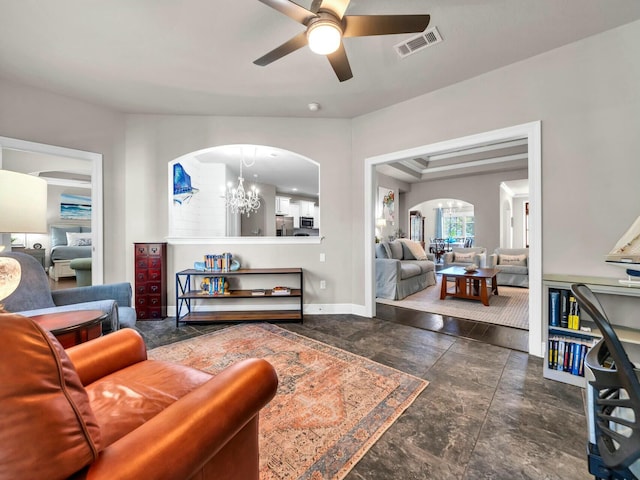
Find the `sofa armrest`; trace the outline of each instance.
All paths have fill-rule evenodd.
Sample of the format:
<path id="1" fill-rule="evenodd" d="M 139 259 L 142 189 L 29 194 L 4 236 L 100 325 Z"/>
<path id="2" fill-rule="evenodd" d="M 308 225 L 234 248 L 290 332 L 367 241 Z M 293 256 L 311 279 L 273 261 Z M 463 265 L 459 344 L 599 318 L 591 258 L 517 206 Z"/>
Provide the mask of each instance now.
<path id="1" fill-rule="evenodd" d="M 476 254 L 474 258 L 475 258 L 474 262 L 478 267 L 482 268 L 486 267 L 486 253 L 479 253 L 477 254 Z"/>
<path id="2" fill-rule="evenodd" d="M 435 254 L 431 253 L 426 253 L 427 260 L 434 262 L 435 262 Z"/>
<path id="3" fill-rule="evenodd" d="M 497 264 L 498 256 L 496 253 L 489 255 L 487 261 L 487 268 L 495 268 Z"/>
<path id="4" fill-rule="evenodd" d="M 228 367 L 199 388 L 181 398 L 141 426 L 104 449 L 97 460 L 87 470 L 87 479 L 103 479 L 136 480 L 142 478 L 165 479 L 188 479 L 198 472 L 246 425 L 256 418 L 259 412 L 275 395 L 278 382 L 275 370 L 267 361 L 260 359 L 248 359 Z M 245 458 L 244 452 L 237 452 L 236 461 L 258 463 L 257 459 Z"/>
<path id="5" fill-rule="evenodd" d="M 119 306 L 125 306 L 130 307 L 132 299 L 132 289 L 130 283 L 125 282 L 111 284 L 80 287 L 58 290 L 54 290 L 51 292 L 53 300 L 56 305 L 65 305 L 100 300 L 107 300 L 112 299 L 116 301 Z"/>
<path id="6" fill-rule="evenodd" d="M 394 259 L 375 259 L 376 278 L 381 278 L 390 281 L 394 282 L 400 279 L 401 275 L 401 267 L 400 260 Z"/>
<path id="7" fill-rule="evenodd" d="M 146 347 L 141 335 L 134 329 L 124 329 L 69 348 L 66 351 L 75 367 L 83 385 L 87 385 L 105 376 L 131 365 L 147 359 Z"/>
<path id="8" fill-rule="evenodd" d="M 447 252 L 442 256 L 443 260 L 443 264 L 448 264 L 453 263 L 454 259 L 454 252 Z"/>

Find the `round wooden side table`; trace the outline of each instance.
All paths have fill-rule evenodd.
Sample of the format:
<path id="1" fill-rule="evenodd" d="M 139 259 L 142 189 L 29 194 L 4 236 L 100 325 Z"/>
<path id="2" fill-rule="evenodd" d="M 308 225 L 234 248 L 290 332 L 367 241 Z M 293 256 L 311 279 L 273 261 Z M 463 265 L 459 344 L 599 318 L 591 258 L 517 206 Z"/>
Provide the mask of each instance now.
<path id="1" fill-rule="evenodd" d="M 102 322 L 107 316 L 106 312 L 99 310 L 79 310 L 73 311 L 59 312 L 39 315 L 30 317 L 43 328 L 51 332 L 58 340 L 65 349 L 98 337 L 102 336 Z"/>

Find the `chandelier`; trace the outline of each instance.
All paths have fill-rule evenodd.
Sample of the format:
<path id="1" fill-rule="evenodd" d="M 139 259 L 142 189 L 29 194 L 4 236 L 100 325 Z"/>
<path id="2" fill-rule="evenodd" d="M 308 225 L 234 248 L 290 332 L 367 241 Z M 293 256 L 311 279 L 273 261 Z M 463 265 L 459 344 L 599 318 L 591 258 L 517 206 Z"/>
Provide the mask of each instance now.
<path id="1" fill-rule="evenodd" d="M 259 190 L 253 185 L 248 191 L 244 191 L 243 164 L 248 167 L 252 166 L 255 162 L 255 154 L 253 161 L 249 165 L 245 161 L 244 152 L 241 148 L 240 173 L 238 179 L 238 185 L 235 189 L 230 181 L 225 192 L 225 206 L 230 209 L 232 213 L 246 214 L 248 218 L 252 212 L 256 212 L 260 207 Z"/>
<path id="2" fill-rule="evenodd" d="M 448 201 L 447 203 L 447 207 L 445 208 L 444 209 L 442 203 L 439 203 L 438 206 L 441 210 L 443 214 L 443 215 L 451 217 L 458 211 L 461 207 L 462 206 L 460 202 L 456 202 L 455 206 L 452 201 Z"/>

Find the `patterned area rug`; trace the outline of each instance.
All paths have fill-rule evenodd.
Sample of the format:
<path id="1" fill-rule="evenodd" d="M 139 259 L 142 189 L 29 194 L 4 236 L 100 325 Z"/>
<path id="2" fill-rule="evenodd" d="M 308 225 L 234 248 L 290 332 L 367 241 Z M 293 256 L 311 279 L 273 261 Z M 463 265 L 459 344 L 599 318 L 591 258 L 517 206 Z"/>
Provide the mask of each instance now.
<path id="1" fill-rule="evenodd" d="M 154 349 L 148 352 L 150 358 L 180 363 L 213 373 L 244 358 L 254 357 L 267 359 L 275 368 L 280 379 L 276 397 L 262 410 L 260 420 L 260 479 L 342 479 L 366 452 L 427 386 L 428 382 L 364 358 L 288 331 L 270 324 L 235 325 L 213 333 Z"/>
<path id="2" fill-rule="evenodd" d="M 529 326 L 529 290 L 525 288 L 498 286 L 499 296 L 492 295 L 489 300 L 489 307 L 485 306 L 479 301 L 448 297 L 444 300 L 440 300 L 441 276 L 437 275 L 437 284 L 398 301 L 377 298 L 375 302 L 448 316 L 478 321 L 528 330 Z"/>

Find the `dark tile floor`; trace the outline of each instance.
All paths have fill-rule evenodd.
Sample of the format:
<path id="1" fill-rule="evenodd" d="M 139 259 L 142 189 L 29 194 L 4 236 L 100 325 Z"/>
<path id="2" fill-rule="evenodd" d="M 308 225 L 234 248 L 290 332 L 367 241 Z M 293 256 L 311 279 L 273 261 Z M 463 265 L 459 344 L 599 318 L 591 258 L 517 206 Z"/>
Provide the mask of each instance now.
<path id="1" fill-rule="evenodd" d="M 542 375 L 542 359 L 497 344 L 509 344 L 510 332 L 490 332 L 465 321 L 416 315 L 412 310 L 389 308 L 378 309 L 378 318 L 369 319 L 351 315 L 307 315 L 304 324 L 279 324 L 284 328 L 352 352 L 428 380 L 430 384 L 416 400 L 369 451 L 347 476 L 347 480 L 402 479 L 560 479 L 565 480 L 593 478 L 588 475 L 585 452 L 586 430 L 582 389 L 544 379 Z M 162 321 L 137 323 L 137 327 L 147 341 L 149 348 L 200 335 L 226 326 L 222 325 L 183 325 L 176 328 L 174 319 L 169 318 Z M 517 349 L 519 340 L 513 340 Z"/>

